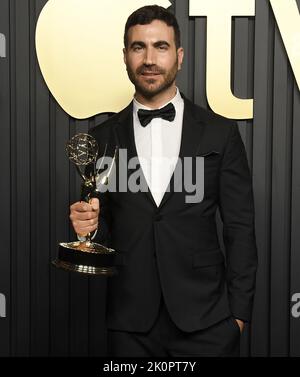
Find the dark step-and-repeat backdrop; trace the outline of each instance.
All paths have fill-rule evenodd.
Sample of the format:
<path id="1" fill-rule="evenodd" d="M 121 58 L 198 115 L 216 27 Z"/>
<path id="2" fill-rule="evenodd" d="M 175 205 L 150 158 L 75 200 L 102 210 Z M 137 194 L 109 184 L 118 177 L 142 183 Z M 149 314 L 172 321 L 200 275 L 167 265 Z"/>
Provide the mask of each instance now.
<path id="1" fill-rule="evenodd" d="M 65 154 L 65 143 L 75 133 L 84 132 L 108 116 L 100 113 L 117 111 L 130 100 L 132 89 L 122 75 L 126 75 L 121 52 L 113 42 L 110 51 L 106 44 L 93 47 L 92 42 L 121 36 L 124 21 L 134 8 L 153 3 L 148 1 L 113 1 L 100 22 L 88 51 L 85 37 L 93 31 L 95 1 L 72 1 L 84 8 L 86 25 L 72 23 L 69 0 L 0 0 L 0 101 L 1 207 L 0 286 L 0 356 L 104 356 L 106 351 L 105 340 L 105 316 L 106 280 L 102 277 L 95 278 L 72 274 L 53 268 L 49 262 L 56 257 L 58 242 L 72 240 L 75 236 L 69 224 L 69 204 L 78 200 L 80 180 Z M 253 319 L 242 334 L 241 356 L 300 356 L 300 106 L 300 0 L 176 0 L 156 2 L 162 5 L 170 4 L 180 22 L 185 59 L 177 84 L 185 95 L 196 103 L 237 121 L 246 148 L 253 179 L 259 264 Z M 97 73 L 97 60 L 91 59 L 96 53 L 108 59 L 120 84 L 124 84 L 124 97 L 105 96 L 107 81 L 114 79 L 105 68 Z M 60 16 L 52 26 L 53 40 L 49 42 L 44 34 L 51 11 Z M 84 86 L 88 80 L 70 80 L 83 72 L 75 70 L 80 66 L 88 67 L 84 74 L 94 76 L 94 85 Z M 70 54 L 68 43 L 77 43 L 77 58 Z M 60 74 L 52 76 L 50 61 Z M 82 106 L 81 98 L 89 99 L 87 107 Z M 60 28 L 65 21 L 65 35 Z M 40 15 L 39 30 L 36 25 Z M 61 92 L 62 82 L 66 90 Z"/>

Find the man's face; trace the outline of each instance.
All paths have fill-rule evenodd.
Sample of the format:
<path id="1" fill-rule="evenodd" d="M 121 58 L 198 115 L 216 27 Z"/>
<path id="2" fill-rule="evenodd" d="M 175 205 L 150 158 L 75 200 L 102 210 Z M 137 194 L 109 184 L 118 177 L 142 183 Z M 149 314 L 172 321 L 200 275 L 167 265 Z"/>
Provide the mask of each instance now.
<path id="1" fill-rule="evenodd" d="M 145 97 L 150 98 L 162 92 L 171 87 L 175 80 L 178 71 L 181 67 L 183 58 L 183 48 L 176 49 L 174 33 L 174 29 L 163 22 L 155 19 L 151 24 L 145 25 L 137 25 L 130 28 L 128 32 L 128 40 L 127 49 L 123 49 L 124 55 L 124 60 L 130 80 L 135 85 L 136 91 Z"/>

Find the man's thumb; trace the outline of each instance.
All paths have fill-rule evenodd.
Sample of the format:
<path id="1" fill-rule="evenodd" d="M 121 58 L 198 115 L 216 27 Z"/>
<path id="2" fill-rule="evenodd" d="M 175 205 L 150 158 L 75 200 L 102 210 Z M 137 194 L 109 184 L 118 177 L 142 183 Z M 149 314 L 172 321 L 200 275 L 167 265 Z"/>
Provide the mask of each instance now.
<path id="1" fill-rule="evenodd" d="M 99 210 L 99 199 L 97 198 L 92 198 L 90 202 L 90 206 L 91 205 L 93 210 L 95 211 Z"/>

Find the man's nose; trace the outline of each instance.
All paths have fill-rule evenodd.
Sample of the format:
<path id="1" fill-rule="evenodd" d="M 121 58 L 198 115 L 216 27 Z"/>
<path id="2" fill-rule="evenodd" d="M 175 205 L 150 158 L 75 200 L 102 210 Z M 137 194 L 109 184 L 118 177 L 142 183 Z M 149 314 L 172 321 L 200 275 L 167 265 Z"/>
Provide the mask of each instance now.
<path id="1" fill-rule="evenodd" d="M 151 48 L 147 48 L 146 50 L 145 48 L 144 63 L 146 65 L 151 65 L 155 64 L 155 51 Z"/>

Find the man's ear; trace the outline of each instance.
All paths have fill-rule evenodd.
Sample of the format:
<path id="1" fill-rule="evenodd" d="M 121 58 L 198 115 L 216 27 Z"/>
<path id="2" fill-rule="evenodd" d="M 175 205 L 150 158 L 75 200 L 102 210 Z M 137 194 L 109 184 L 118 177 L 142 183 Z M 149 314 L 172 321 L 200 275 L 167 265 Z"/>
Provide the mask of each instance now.
<path id="1" fill-rule="evenodd" d="M 181 69 L 183 62 L 184 54 L 184 50 L 181 46 L 180 49 L 179 47 L 177 51 L 178 61 L 178 70 L 182 70 Z"/>
<path id="2" fill-rule="evenodd" d="M 126 66 L 127 63 L 126 54 L 126 49 L 124 46 L 123 51 L 123 60 Z"/>

